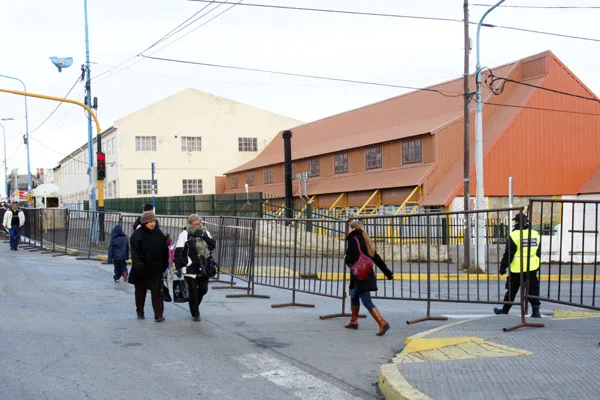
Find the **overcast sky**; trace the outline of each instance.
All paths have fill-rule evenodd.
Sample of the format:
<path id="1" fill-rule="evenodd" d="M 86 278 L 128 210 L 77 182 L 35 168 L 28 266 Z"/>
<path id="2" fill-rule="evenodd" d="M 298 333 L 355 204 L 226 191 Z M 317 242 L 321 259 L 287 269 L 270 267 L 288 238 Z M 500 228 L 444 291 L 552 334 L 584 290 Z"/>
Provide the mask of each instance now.
<path id="1" fill-rule="evenodd" d="M 174 37 L 146 53 L 159 57 L 421 87 L 462 76 L 463 68 L 463 23 L 368 16 L 348 15 L 237 6 L 192 32 L 187 33 L 228 7 L 223 5 Z M 307 122 L 398 95 L 407 91 L 400 89 L 332 82 L 132 58 L 203 7 L 204 3 L 182 0 L 88 0 L 93 95 L 99 98 L 98 114 L 103 129 L 110 127 L 114 121 L 178 91 L 191 87 Z M 64 97 L 80 75 L 80 66 L 85 60 L 83 0 L 0 0 L 0 74 L 18 77 L 25 82 L 29 91 Z M 482 28 L 481 65 L 492 67 L 550 49 L 596 94 L 600 94 L 600 42 L 564 38 L 497 28 Z M 488 23 L 584 37 L 600 40 L 600 9 L 533 9 L 504 7 L 494 11 L 485 19 Z M 38 167 L 52 167 L 67 154 L 87 142 L 87 119 L 79 108 L 68 104 L 62 106 L 43 126 L 30 134 L 31 171 Z M 456 19 L 461 20 L 463 0 L 368 0 L 244 0 L 250 3 L 333 9 Z M 6 122 L 8 167 L 26 171 L 26 153 L 22 138 L 25 131 L 23 97 L 0 93 L 0 118 L 13 117 L 16 121 Z M 45 120 L 58 103 L 29 98 L 29 123 L 31 132 Z M 504 5 L 573 6 L 600 6 L 600 0 L 507 0 Z M 72 56 L 75 65 L 59 74 L 49 60 L 49 56 Z M 487 8 L 474 3 L 491 4 L 490 0 L 471 1 L 470 19 L 476 23 Z M 80 81 L 68 97 L 82 100 L 84 88 Z M 0 88 L 20 89 L 17 82 L 0 78 Z M 475 27 L 472 27 L 471 73 L 475 65 Z M 160 48 L 183 35 L 187 35 L 166 48 Z M 130 59 L 118 69 L 111 69 Z"/>

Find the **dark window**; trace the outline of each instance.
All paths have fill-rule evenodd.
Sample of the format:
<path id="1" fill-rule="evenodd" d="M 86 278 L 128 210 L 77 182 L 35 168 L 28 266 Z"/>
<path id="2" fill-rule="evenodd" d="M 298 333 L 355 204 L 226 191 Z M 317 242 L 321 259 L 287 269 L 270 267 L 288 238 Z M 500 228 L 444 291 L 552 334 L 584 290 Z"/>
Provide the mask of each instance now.
<path id="1" fill-rule="evenodd" d="M 249 186 L 253 186 L 254 184 L 254 171 L 247 171 L 246 176 L 246 182 L 248 185 Z"/>
<path id="2" fill-rule="evenodd" d="M 382 146 L 377 146 L 366 149 L 366 169 L 382 168 Z"/>
<path id="3" fill-rule="evenodd" d="M 348 171 L 348 153 L 339 153 L 334 155 L 334 173 L 337 174 L 347 173 Z"/>
<path id="4" fill-rule="evenodd" d="M 274 171 L 273 167 L 267 167 L 263 169 L 264 175 L 264 184 L 269 184 L 274 182 Z"/>
<path id="5" fill-rule="evenodd" d="M 235 189 L 238 188 L 238 175 L 236 174 L 230 176 L 230 187 L 231 189 Z"/>
<path id="6" fill-rule="evenodd" d="M 418 163 L 422 161 L 422 141 L 420 137 L 416 139 L 410 139 L 402 141 L 402 156 L 403 164 Z"/>
<path id="7" fill-rule="evenodd" d="M 238 148 L 240 152 L 256 152 L 257 150 L 257 138 L 251 138 L 239 137 L 238 140 Z"/>
<path id="8" fill-rule="evenodd" d="M 311 177 L 316 177 L 320 176 L 320 161 L 319 157 L 314 159 L 308 160 L 308 176 Z"/>

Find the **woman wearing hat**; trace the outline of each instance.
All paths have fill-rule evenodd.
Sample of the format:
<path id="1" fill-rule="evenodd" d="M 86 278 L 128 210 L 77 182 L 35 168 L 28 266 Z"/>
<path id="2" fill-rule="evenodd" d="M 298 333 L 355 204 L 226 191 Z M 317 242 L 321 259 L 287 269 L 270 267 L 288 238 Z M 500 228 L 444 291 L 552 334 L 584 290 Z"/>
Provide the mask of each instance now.
<path id="1" fill-rule="evenodd" d="M 134 232 L 130 239 L 131 249 L 132 267 L 129 276 L 128 282 L 135 285 L 135 294 L 136 310 L 138 319 L 144 319 L 144 308 L 147 290 L 151 290 L 151 298 L 156 322 L 162 322 L 166 319 L 163 316 L 164 309 L 163 298 L 161 292 L 161 282 L 162 276 L 168 265 L 168 247 L 164 235 L 157 227 L 157 222 L 155 214 L 151 211 L 145 211 L 141 217 L 141 227 Z"/>

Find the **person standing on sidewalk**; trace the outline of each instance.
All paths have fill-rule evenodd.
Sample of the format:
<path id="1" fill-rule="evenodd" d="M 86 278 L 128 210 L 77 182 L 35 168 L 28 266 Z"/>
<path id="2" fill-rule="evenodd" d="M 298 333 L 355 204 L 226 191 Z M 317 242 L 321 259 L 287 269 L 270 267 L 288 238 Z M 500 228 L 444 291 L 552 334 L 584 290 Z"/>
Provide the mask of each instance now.
<path id="1" fill-rule="evenodd" d="M 503 257 L 500 264 L 499 274 L 504 275 L 509 268 L 509 274 L 507 278 L 506 285 L 507 292 L 504 297 L 505 302 L 513 302 L 519 290 L 521 281 L 521 271 L 523 271 L 523 278 L 524 282 L 527 286 L 527 291 L 529 295 L 539 297 L 540 286 L 538 276 L 538 271 L 540 267 L 541 248 L 540 243 L 540 236 L 538 232 L 530 229 L 529 221 L 526 215 L 519 213 L 513 219 L 515 226 L 508 239 Z M 532 307 L 531 318 L 542 318 L 539 311 L 540 301 L 536 298 L 530 298 L 529 301 Z M 502 308 L 494 308 L 494 313 L 498 315 L 503 314 L 508 314 L 511 307 L 509 304 L 504 304 Z"/>
<path id="2" fill-rule="evenodd" d="M 371 291 L 377 291 L 377 281 L 372 268 L 366 280 L 359 280 L 351 271 L 350 291 L 352 316 L 350 322 L 344 327 L 350 329 L 358 329 L 358 318 L 361 301 L 379 325 L 379 329 L 378 336 L 383 336 L 390 328 L 389 324 L 381 315 L 371 300 Z M 359 247 L 362 252 L 373 260 L 374 264 L 382 271 L 388 280 L 393 279 L 393 274 L 387 267 L 385 263 L 376 252 L 371 240 L 365 231 L 362 223 L 355 220 L 350 222 L 349 227 L 349 231 L 346 237 L 347 247 L 345 254 L 345 264 L 349 266 L 357 262 L 360 256 Z"/>
<path id="3" fill-rule="evenodd" d="M 163 314 L 164 310 L 163 297 L 161 291 L 161 284 L 162 276 L 168 265 L 168 248 L 166 243 L 164 234 L 157 228 L 157 222 L 155 214 L 151 211 L 145 211 L 141 217 L 141 227 L 134 232 L 130 240 L 131 244 L 131 249 L 132 267 L 127 281 L 135 286 L 135 294 L 136 310 L 138 319 L 144 319 L 144 308 L 147 290 L 151 290 L 151 299 L 156 323 L 165 321 Z"/>
<path id="4" fill-rule="evenodd" d="M 119 282 L 122 275 L 124 282 L 128 279 L 127 260 L 129 257 L 129 241 L 122 228 L 122 225 L 116 223 L 111 232 L 111 237 L 108 250 L 108 264 L 113 263 L 114 267 L 114 276 L 113 276 L 115 283 Z"/>
<path id="5" fill-rule="evenodd" d="M 211 251 L 215 249 L 216 243 L 208 231 L 203 228 L 201 219 L 197 214 L 193 214 L 188 217 L 188 221 L 185 229 L 179 234 L 175 251 L 175 261 L 176 273 L 179 278 L 184 277 L 189 289 L 189 308 L 193 321 L 197 322 L 201 321 L 199 308 L 204 296 L 208 291 L 209 276 L 204 274 L 208 260 Z"/>
<path id="6" fill-rule="evenodd" d="M 3 226 L 9 231 L 10 241 L 10 249 L 14 251 L 18 251 L 18 246 L 20 241 L 21 229 L 25 222 L 25 216 L 22 210 L 18 206 L 18 202 L 12 202 L 12 207 L 7 210 L 4 215 L 3 222 Z"/>

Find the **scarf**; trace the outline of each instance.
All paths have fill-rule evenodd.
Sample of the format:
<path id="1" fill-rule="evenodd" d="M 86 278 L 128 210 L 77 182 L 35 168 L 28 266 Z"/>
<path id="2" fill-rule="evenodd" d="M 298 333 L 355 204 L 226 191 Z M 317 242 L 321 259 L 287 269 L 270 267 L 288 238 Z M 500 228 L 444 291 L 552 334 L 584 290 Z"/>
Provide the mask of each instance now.
<path id="1" fill-rule="evenodd" d="M 202 227 L 198 228 L 193 228 L 191 225 L 187 224 L 186 229 L 195 241 L 195 244 L 199 259 L 201 257 L 208 258 L 210 254 L 208 246 L 202 237 L 200 237 L 201 233 L 206 234 L 206 230 Z"/>

